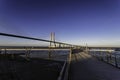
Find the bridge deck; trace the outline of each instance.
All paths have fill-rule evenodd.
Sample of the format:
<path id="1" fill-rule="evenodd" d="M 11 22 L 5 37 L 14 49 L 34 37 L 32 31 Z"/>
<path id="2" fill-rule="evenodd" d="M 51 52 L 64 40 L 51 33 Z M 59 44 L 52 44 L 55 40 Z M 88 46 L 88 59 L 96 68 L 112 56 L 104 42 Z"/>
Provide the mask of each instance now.
<path id="1" fill-rule="evenodd" d="M 72 62 L 70 68 L 69 76 L 69 80 L 120 80 L 120 69 L 118 69 L 110 65 L 100 61 L 89 55 L 84 53 L 80 53 L 78 54 L 72 54 Z"/>

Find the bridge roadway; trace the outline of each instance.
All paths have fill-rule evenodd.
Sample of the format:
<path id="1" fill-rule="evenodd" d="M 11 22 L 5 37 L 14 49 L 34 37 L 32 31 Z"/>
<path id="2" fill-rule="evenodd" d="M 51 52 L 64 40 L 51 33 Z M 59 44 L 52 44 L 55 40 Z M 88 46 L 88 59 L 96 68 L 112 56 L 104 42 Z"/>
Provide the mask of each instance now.
<path id="1" fill-rule="evenodd" d="M 98 60 L 90 55 L 89 55 L 85 53 L 82 52 L 78 54 L 72 54 L 72 60 L 69 73 L 69 80 L 120 80 L 120 69 L 119 69 L 115 67 L 110 65 Z"/>

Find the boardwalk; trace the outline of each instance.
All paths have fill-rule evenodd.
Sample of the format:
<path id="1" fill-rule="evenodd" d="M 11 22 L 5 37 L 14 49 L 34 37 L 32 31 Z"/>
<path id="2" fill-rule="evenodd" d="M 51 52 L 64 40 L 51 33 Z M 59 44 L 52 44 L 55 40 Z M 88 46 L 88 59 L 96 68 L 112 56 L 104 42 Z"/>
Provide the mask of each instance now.
<path id="1" fill-rule="evenodd" d="M 78 53 L 80 54 L 73 54 L 72 57 L 72 61 L 71 65 L 70 70 L 69 80 L 120 80 L 120 69 L 118 69 L 110 65 L 103 62 L 99 61 L 96 59 L 87 54 L 83 53 Z"/>

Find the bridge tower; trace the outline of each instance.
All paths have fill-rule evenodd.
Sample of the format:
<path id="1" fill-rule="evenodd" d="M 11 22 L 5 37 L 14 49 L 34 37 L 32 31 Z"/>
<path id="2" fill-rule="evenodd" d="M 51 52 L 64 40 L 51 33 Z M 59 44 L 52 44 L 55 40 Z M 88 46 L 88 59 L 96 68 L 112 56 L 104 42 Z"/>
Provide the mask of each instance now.
<path id="1" fill-rule="evenodd" d="M 52 47 L 56 47 L 55 38 L 55 33 L 53 32 L 51 32 L 50 37 L 50 43 L 49 48 L 49 52 L 48 56 L 49 54 L 49 59 L 52 59 L 52 51 L 53 51 Z"/>
<path id="2" fill-rule="evenodd" d="M 50 37 L 50 42 L 51 40 L 50 44 L 50 47 L 56 47 L 55 38 L 55 32 L 51 32 Z"/>

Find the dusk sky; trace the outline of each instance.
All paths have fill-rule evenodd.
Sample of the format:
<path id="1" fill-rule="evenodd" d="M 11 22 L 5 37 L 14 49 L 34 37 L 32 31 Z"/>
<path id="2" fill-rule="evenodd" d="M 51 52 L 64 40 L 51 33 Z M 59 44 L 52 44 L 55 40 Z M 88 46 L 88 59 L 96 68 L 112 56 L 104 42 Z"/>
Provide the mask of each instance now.
<path id="1" fill-rule="evenodd" d="M 46 39 L 50 39 L 50 34 L 51 32 L 55 32 L 56 36 L 56 40 L 61 42 L 62 41 L 73 44 L 81 45 L 85 45 L 86 42 L 89 46 L 120 46 L 120 0 L 0 0 L 0 32 L 1 32 L 20 35 L 33 37 Z M 0 44 L 4 44 L 7 42 L 11 42 L 6 38 L 0 37 Z M 18 39 L 14 40 L 13 38 L 13 42 L 17 42 Z M 23 41 L 24 44 L 27 41 Z M 12 37 L 11 40 L 12 42 Z"/>

